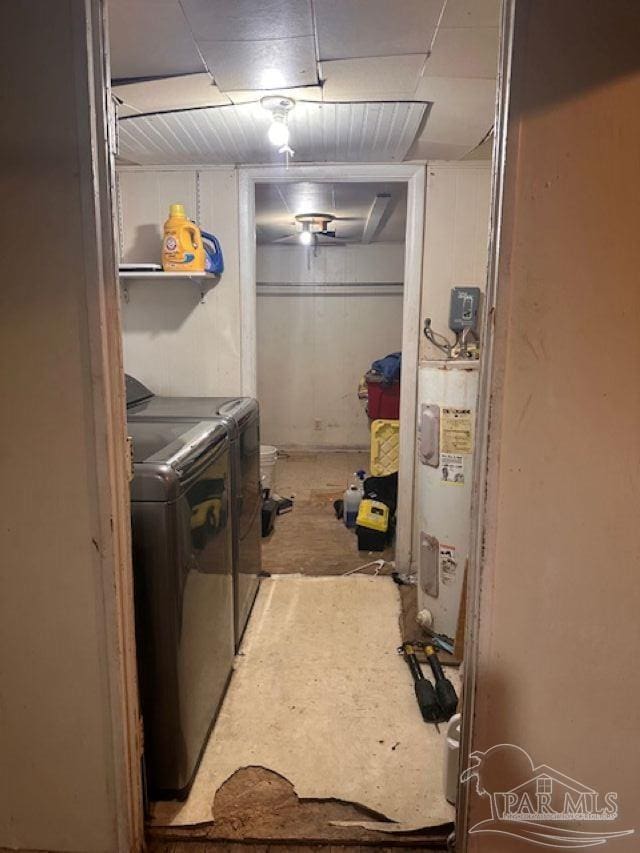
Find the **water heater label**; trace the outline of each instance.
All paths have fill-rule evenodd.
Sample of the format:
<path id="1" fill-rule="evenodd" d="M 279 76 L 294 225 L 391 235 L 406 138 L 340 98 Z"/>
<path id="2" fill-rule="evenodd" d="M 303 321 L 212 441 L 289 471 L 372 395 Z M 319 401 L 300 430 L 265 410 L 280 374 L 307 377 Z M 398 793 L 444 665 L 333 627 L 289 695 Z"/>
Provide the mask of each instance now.
<path id="1" fill-rule="evenodd" d="M 440 421 L 440 448 L 441 454 L 458 454 L 471 453 L 473 445 L 473 419 L 471 410 L 458 408 L 442 407 Z"/>
<path id="2" fill-rule="evenodd" d="M 457 571 L 457 564 L 456 551 L 453 546 L 445 544 L 440 544 L 439 549 L 439 569 L 440 581 L 446 585 L 452 583 L 455 579 Z"/>
<path id="3" fill-rule="evenodd" d="M 442 453 L 440 459 L 440 469 L 441 481 L 448 484 L 457 485 L 464 485 L 464 457 L 460 454 L 456 454 Z"/>

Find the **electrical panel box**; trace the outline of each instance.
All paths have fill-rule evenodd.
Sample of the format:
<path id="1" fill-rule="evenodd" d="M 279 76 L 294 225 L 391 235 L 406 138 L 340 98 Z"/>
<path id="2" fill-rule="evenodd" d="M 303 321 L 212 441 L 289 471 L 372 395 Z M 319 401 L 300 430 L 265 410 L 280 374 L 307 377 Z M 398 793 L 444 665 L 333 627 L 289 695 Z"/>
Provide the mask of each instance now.
<path id="1" fill-rule="evenodd" d="M 452 289 L 451 293 L 449 323 L 449 328 L 455 332 L 461 332 L 466 329 L 470 329 L 477 333 L 478 329 L 480 301 L 481 297 L 481 290 L 477 287 L 465 287 L 459 286 Z"/>

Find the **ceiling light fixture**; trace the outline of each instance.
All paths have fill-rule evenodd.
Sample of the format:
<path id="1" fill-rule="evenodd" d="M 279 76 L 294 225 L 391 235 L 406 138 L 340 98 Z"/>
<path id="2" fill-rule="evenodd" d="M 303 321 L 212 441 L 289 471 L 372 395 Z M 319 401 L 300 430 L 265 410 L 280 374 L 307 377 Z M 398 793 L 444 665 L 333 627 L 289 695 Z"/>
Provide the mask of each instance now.
<path id="1" fill-rule="evenodd" d="M 288 116 L 290 112 L 295 106 L 295 101 L 289 97 L 276 95 L 270 95 L 262 98 L 260 102 L 262 107 L 268 111 L 271 115 L 271 122 L 268 132 L 268 138 L 270 143 L 279 149 L 279 153 L 284 153 L 290 156 L 294 153 L 289 144 L 290 135 L 288 124 Z"/>
<path id="2" fill-rule="evenodd" d="M 289 144 L 289 131 L 288 127 L 284 121 L 274 117 L 268 131 L 268 138 L 271 144 L 276 147 L 281 147 Z"/>
<path id="3" fill-rule="evenodd" d="M 306 222 L 303 225 L 303 229 L 299 235 L 299 241 L 303 246 L 307 246 L 311 245 L 313 237 L 312 233 L 310 229 L 310 223 Z"/>

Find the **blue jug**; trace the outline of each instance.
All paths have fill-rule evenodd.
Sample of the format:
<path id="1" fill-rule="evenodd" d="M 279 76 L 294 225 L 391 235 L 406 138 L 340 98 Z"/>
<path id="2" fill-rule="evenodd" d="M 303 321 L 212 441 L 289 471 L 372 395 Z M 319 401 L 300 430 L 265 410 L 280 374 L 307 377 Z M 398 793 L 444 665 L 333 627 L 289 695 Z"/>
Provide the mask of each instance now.
<path id="1" fill-rule="evenodd" d="M 201 230 L 201 235 L 203 239 L 203 244 L 206 253 L 205 264 L 205 271 L 217 275 L 221 275 L 224 270 L 224 264 L 222 252 L 220 244 L 218 240 L 214 235 Z"/>

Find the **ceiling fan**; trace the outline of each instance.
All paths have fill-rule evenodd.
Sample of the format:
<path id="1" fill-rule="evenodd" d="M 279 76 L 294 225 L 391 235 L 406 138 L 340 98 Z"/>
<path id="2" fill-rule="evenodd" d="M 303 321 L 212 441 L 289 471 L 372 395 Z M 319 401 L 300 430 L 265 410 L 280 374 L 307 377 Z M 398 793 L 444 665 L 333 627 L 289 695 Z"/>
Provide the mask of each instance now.
<path id="1" fill-rule="evenodd" d="M 283 236 L 272 242 L 297 242 L 305 246 L 331 245 L 338 246 L 347 245 L 346 241 L 338 239 L 335 228 L 330 228 L 331 224 L 337 221 L 359 221 L 362 217 L 345 217 L 324 213 L 313 213 L 296 214 L 295 219 L 295 224 L 300 227 L 296 234 Z"/>

